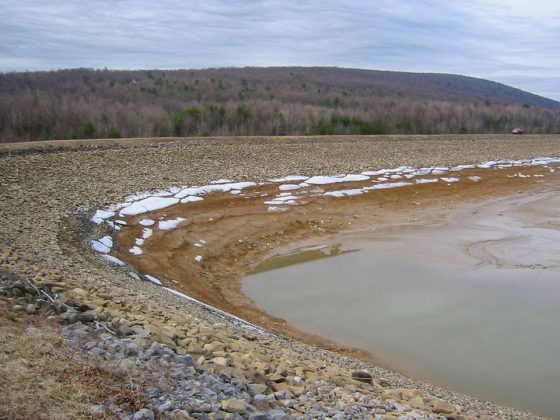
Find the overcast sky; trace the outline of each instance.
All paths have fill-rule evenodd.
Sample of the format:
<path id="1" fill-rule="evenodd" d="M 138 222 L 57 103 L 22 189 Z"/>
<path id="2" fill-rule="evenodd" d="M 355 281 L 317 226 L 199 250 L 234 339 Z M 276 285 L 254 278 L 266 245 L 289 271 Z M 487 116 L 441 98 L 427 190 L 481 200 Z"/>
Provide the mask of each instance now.
<path id="1" fill-rule="evenodd" d="M 120 69 L 173 68 L 199 68 L 229 66 L 277 66 L 281 65 L 330 66 L 421 72 L 453 73 L 496 80 L 560 101 L 560 0 L 369 0 L 348 0 L 344 2 L 332 0 L 230 0 L 88 0 L 0 0 L 0 71 L 44 70 L 81 67 Z"/>

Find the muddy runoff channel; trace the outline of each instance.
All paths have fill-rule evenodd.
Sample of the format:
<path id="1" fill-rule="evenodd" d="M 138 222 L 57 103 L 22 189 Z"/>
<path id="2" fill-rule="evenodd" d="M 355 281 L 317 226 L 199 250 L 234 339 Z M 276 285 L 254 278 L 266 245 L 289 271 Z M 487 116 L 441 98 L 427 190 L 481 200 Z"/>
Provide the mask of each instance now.
<path id="1" fill-rule="evenodd" d="M 180 188 L 171 192 L 184 201 L 151 211 L 150 195 L 140 195 L 100 216 L 96 222 L 110 223 L 116 229 L 110 239 L 99 239 L 108 249 L 96 248 L 108 259 L 130 271 L 132 277 L 157 283 L 275 332 L 359 358 L 450 389 L 551 417 L 560 417 L 559 365 L 560 339 L 557 324 L 560 319 L 560 270 L 559 163 L 555 160 L 521 165 L 507 163 L 416 171 L 399 168 L 390 173 L 373 171 L 363 176 L 286 178 L 259 184 L 236 185 L 227 180 L 219 180 L 201 196 L 194 188 L 182 194 Z M 145 203 L 143 211 L 134 210 L 135 203 Z M 159 193 L 154 202 L 171 196 Z"/>

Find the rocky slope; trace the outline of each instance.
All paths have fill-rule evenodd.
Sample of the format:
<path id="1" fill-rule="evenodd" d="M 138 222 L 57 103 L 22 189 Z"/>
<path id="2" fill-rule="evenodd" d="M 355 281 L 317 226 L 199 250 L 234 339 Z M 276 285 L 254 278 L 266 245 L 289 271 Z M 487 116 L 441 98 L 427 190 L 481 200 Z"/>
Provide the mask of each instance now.
<path id="1" fill-rule="evenodd" d="M 0 200 L 0 266 L 2 270 L 2 305 L 14 313 L 46 313 L 57 322 L 51 331 L 66 338 L 66 345 L 75 358 L 94 357 L 106 366 L 125 372 L 141 397 L 141 405 L 127 406 L 109 398 L 92 402 L 82 416 L 209 418 L 305 418 L 408 417 L 413 418 L 462 417 L 502 417 L 519 418 L 532 416 L 420 383 L 362 362 L 302 344 L 289 339 L 251 329 L 145 282 L 136 282 L 92 253 L 87 242 L 103 233 L 88 221 L 93 211 L 137 191 L 208 182 L 215 178 L 259 179 L 290 174 L 339 173 L 403 165 L 420 166 L 443 164 L 450 165 L 494 159 L 560 155 L 560 136 L 514 138 L 510 136 L 482 138 L 459 136 L 433 139 L 428 137 L 406 138 L 255 139 L 197 140 L 160 142 L 89 143 L 60 146 L 4 147 L 0 151 Z M 40 303 L 37 288 L 45 291 L 56 302 Z M 42 302 L 51 300 L 42 293 Z M 18 417 L 17 411 L 7 416 Z"/>

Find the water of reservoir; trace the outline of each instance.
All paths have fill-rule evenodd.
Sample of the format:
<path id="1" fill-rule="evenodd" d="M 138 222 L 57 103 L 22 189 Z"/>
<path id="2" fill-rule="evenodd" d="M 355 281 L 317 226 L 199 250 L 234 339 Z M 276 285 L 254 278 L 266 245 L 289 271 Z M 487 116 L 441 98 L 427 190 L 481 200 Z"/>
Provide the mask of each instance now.
<path id="1" fill-rule="evenodd" d="M 511 264 L 500 267 L 490 264 L 459 264 L 452 258 L 409 258 L 395 251 L 383 252 L 384 246 L 374 246 L 362 250 L 290 265 L 279 264 L 247 277 L 244 283 L 244 292 L 271 315 L 281 317 L 300 329 L 352 346 L 367 350 L 388 364 L 410 375 L 460 392 L 555 418 L 560 418 L 560 272 L 535 265 L 516 266 Z M 461 219 L 462 238 L 483 226 L 486 236 L 498 238 L 495 255 L 514 254 L 518 260 L 535 259 L 540 254 L 543 260 L 559 263 L 558 254 L 560 241 L 552 236 L 539 242 L 542 226 L 533 231 L 525 225 L 523 235 L 512 235 L 512 229 L 519 233 L 518 217 L 502 213 L 501 225 L 478 221 L 469 226 Z M 415 238 L 422 236 L 426 247 L 426 234 L 414 230 L 397 235 L 409 248 L 420 247 Z M 438 228 L 443 238 L 455 237 L 452 225 L 448 229 Z M 396 247 L 399 241 L 392 237 L 384 248 Z M 516 214 L 526 210 L 530 203 L 523 208 L 516 204 Z M 558 234 L 557 224 L 549 234 Z M 475 255 L 481 248 L 472 247 Z M 439 244 L 444 247 L 447 241 L 441 240 Z M 447 244 L 451 256 L 453 247 Z"/>

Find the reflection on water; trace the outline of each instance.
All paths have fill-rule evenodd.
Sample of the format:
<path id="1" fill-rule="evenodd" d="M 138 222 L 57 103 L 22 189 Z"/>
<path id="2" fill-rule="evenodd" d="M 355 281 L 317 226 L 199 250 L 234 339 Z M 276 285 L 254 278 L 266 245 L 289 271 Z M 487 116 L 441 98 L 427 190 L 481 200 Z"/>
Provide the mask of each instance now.
<path id="1" fill-rule="evenodd" d="M 341 245 L 337 244 L 331 246 L 323 244 L 298 248 L 294 250 L 285 253 L 279 254 L 265 261 L 252 270 L 249 274 L 256 274 L 272 270 L 274 270 L 301 263 L 313 261 L 331 257 L 355 251 L 353 250 L 342 250 Z"/>
<path id="2" fill-rule="evenodd" d="M 342 254 L 332 258 L 309 259 L 309 251 L 300 258 L 308 262 L 290 265 L 285 261 L 278 270 L 257 270 L 244 281 L 244 292 L 270 314 L 281 317 L 303 330 L 371 351 L 377 357 L 409 374 L 458 391 L 555 418 L 560 418 L 560 285 L 558 245 L 560 241 L 557 210 L 550 216 L 531 210 L 533 217 L 523 221 L 529 207 L 518 199 L 510 214 L 490 208 L 477 213 L 476 222 L 461 218 L 459 224 L 433 228 L 405 230 L 395 235 L 401 240 L 375 244 L 361 251 Z M 472 249 L 470 238 L 482 238 L 484 255 L 493 255 L 491 263 L 476 264 L 470 254 L 467 258 L 444 258 Z M 533 262 L 545 260 L 549 270 Z M 556 210 L 559 199 L 555 195 L 547 205 L 554 202 Z M 546 206 L 544 201 L 535 201 L 532 205 Z M 291 255 L 289 261 L 298 261 L 299 256 Z M 399 253 L 399 245 L 408 253 Z M 546 221 L 548 231 L 541 230 Z M 485 240 L 495 236 L 496 241 Z M 524 263 L 515 265 L 514 260 Z"/>

